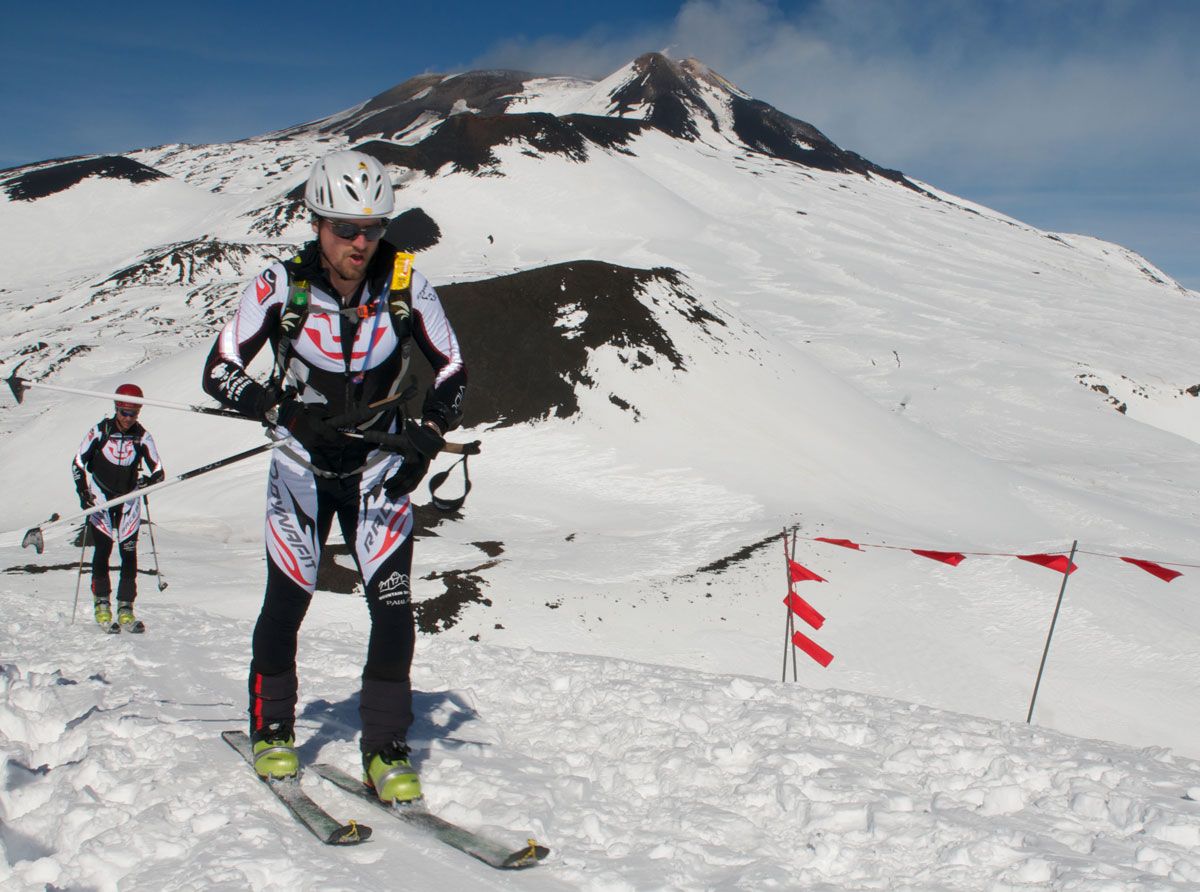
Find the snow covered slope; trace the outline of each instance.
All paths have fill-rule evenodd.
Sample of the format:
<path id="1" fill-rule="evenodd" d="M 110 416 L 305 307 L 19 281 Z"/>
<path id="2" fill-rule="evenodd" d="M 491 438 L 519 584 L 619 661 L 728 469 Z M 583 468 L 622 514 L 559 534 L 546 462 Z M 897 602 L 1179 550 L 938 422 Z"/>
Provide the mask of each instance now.
<path id="1" fill-rule="evenodd" d="M 442 635 L 422 647 L 414 671 L 419 719 L 411 738 L 433 810 L 517 847 L 533 837 L 553 850 L 539 868 L 502 874 L 420 836 L 310 775 L 302 786 L 333 814 L 372 826 L 372 840 L 353 848 L 326 848 L 297 826 L 216 734 L 241 722 L 244 655 L 252 620 L 228 621 L 192 606 L 184 590 L 219 596 L 240 584 L 218 568 L 186 565 L 151 611 L 148 635 L 110 637 L 69 622 L 69 601 L 53 596 L 32 614 L 18 595 L 0 591 L 0 609 L 13 620 L 0 629 L 0 648 L 17 656 L 0 662 L 0 765 L 3 769 L 0 881 L 6 888 L 349 890 L 376 888 L 581 890 L 954 889 L 1186 890 L 1200 881 L 1200 765 L 1156 748 L 1140 750 L 843 691 L 818 692 L 747 676 L 725 676 L 604 658 L 452 641 Z M 305 682 L 298 728 L 303 759 L 355 766 L 360 633 L 343 617 L 345 595 L 318 600 L 306 629 L 299 667 Z M 183 542 L 167 533 L 172 553 Z"/>
<path id="2" fill-rule="evenodd" d="M 466 419 L 485 450 L 470 466 L 475 487 L 461 517 L 422 516 L 431 533 L 417 544 L 417 596 L 430 603 L 421 646 L 458 655 L 504 647 L 618 660 L 693 671 L 765 681 L 778 677 L 786 585 L 778 531 L 800 525 L 800 561 L 830 580 L 800 590 L 828 619 L 812 636 L 836 656 L 829 669 L 801 664 L 802 688 L 768 687 L 785 705 L 879 696 L 1004 722 L 1023 722 L 1062 575 L 1010 557 L 1079 547 L 1033 719 L 1045 729 L 1200 756 L 1200 582 L 1196 499 L 1200 468 L 1200 401 L 1191 334 L 1200 322 L 1199 298 L 1126 249 L 1080 236 L 1042 232 L 840 149 L 815 128 L 752 100 L 695 61 L 675 63 L 652 53 L 597 84 L 503 72 L 421 76 L 348 111 L 231 145 L 151 147 L 118 160 L 76 159 L 0 173 L 2 371 L 97 390 L 135 379 L 154 397 L 198 403 L 200 363 L 241 286 L 268 257 L 286 255 L 308 235 L 298 191 L 313 155 L 354 144 L 393 165 L 399 205 L 414 211 L 390 237 L 422 246 L 417 265 L 440 287 L 473 370 Z M 253 462 L 188 483 L 154 500 L 164 567 L 193 581 L 144 597 L 146 620 L 169 629 L 185 606 L 216 630 L 250 622 L 260 598 L 262 463 Z M 4 531 L 18 531 L 74 504 L 67 464 L 85 428 L 109 408 L 104 403 L 42 392 L 0 409 Z M 144 417 L 173 473 L 261 442 L 256 425 L 148 409 Z M 2 590 L 13 603 L 67 610 L 77 557 L 66 532 L 50 537 L 42 559 L 18 550 L 8 535 Z M 361 602 L 331 593 L 325 610 L 359 632 L 366 624 Z M 1118 559 L 1125 556 L 1183 565 L 1169 585 Z M 969 552 L 958 568 L 912 556 L 908 548 Z M 856 552 L 812 541 L 818 535 L 896 547 Z M 222 671 L 240 678 L 246 641 Z M 301 697 L 330 697 L 319 674 Z"/>

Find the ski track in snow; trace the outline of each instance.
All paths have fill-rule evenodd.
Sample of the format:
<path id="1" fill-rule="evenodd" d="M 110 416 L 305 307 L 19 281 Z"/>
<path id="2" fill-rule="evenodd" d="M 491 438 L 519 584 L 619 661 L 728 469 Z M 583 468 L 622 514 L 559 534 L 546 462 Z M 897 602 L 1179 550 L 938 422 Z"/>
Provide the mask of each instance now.
<path id="1" fill-rule="evenodd" d="M 27 614 L 23 598 L 6 584 L 0 598 L 8 622 L 0 639 L 0 757 L 3 769 L 0 881 L 6 888 L 187 889 L 363 889 L 407 877 L 437 888 L 706 889 L 1194 889 L 1200 882 L 1200 803 L 1182 797 L 1200 797 L 1200 765 L 1158 748 L 1141 750 L 851 693 L 623 661 L 422 639 L 414 672 L 418 719 L 411 736 L 433 810 L 518 845 L 530 834 L 553 849 L 548 862 L 519 874 L 500 874 L 371 813 L 311 775 L 304 786 L 334 813 L 373 825 L 374 839 L 355 849 L 324 848 L 293 822 L 219 739 L 219 730 L 241 726 L 248 627 L 160 597 L 144 612 L 152 630 L 143 638 L 103 636 L 85 616 L 70 626 L 68 603 L 49 603 L 41 616 Z M 349 624 L 306 625 L 300 650 L 301 696 L 298 736 L 304 761 L 328 760 L 355 769 L 356 681 L 363 642 Z"/>

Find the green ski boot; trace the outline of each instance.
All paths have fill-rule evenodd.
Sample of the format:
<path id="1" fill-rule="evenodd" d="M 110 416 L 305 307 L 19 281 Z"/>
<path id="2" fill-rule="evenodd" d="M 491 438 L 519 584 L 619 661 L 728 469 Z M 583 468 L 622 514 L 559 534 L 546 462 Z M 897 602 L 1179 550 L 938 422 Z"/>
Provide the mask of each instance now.
<path id="1" fill-rule="evenodd" d="M 264 779 L 279 779 L 296 776 L 300 769 L 291 722 L 277 722 L 266 726 L 252 734 L 254 761 L 254 768 L 257 774 Z"/>
<path id="2" fill-rule="evenodd" d="M 145 631 L 145 626 L 143 622 L 137 619 L 134 615 L 132 602 L 118 601 L 117 618 L 119 624 L 122 630 L 137 633 L 141 633 Z"/>
<path id="3" fill-rule="evenodd" d="M 404 741 L 395 741 L 374 754 L 364 754 L 364 782 L 374 790 L 382 802 L 410 802 L 421 798 L 422 792 L 419 777 L 409 761 L 409 749 Z"/>
<path id="4" fill-rule="evenodd" d="M 110 600 L 97 598 L 94 602 L 94 614 L 96 622 L 101 625 L 106 627 L 112 624 L 113 617 Z"/>

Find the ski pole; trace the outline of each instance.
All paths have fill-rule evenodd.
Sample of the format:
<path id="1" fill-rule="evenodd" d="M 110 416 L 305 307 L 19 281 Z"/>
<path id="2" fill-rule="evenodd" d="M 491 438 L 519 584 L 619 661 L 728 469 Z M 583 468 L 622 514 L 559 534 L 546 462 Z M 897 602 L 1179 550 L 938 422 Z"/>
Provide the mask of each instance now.
<path id="1" fill-rule="evenodd" d="M 148 497 L 143 494 L 143 501 L 146 513 L 146 520 L 149 531 L 157 581 L 158 589 L 161 593 L 167 587 L 167 583 L 163 578 L 160 570 L 154 535 L 154 525 L 150 516 Z"/>
<path id="2" fill-rule="evenodd" d="M 14 373 L 6 380 L 18 404 L 22 404 L 26 389 L 37 388 L 75 395 L 87 396 L 221 417 L 258 422 L 258 419 L 242 414 L 236 410 L 175 402 L 77 388 L 34 381 L 19 376 Z M 368 418 L 377 411 L 390 407 L 411 397 L 411 391 L 406 391 L 373 403 L 356 412 L 346 414 L 330 421 L 336 426 L 352 425 Z"/>
<path id="3" fill-rule="evenodd" d="M 64 517 L 55 512 L 44 522 L 27 530 L 21 542 L 22 547 L 34 546 L 37 553 L 42 554 L 44 547 L 44 531 L 52 528 L 143 496 L 148 492 L 155 491 L 171 486 L 279 447 L 286 441 L 282 440 L 265 444 L 209 463 L 147 487 L 138 488 L 124 495 L 98 503 L 87 509 Z M 0 539 L 20 530 L 11 530 L 0 534 Z"/>
<path id="4" fill-rule="evenodd" d="M 406 435 L 402 433 L 391 434 L 383 432 L 370 431 L 342 432 L 349 436 L 373 444 L 392 451 L 402 451 L 408 443 Z M 466 455 L 478 455 L 481 451 L 481 441 L 477 440 L 466 443 L 445 442 L 441 451 L 449 454 Z"/>
<path id="5" fill-rule="evenodd" d="M 86 549 L 89 523 L 85 521 L 81 528 L 81 539 L 82 543 L 79 564 L 77 574 L 77 581 L 71 619 L 71 625 L 75 622 L 78 601 L 81 587 L 82 569 Z"/>
<path id="6" fill-rule="evenodd" d="M 18 404 L 23 402 L 25 391 L 31 388 L 36 388 L 77 395 L 87 396 L 137 404 L 237 419 L 244 419 L 248 417 L 233 410 L 227 409 L 172 402 L 128 395 L 88 390 L 34 381 L 18 376 L 14 373 L 6 380 Z"/>
<path id="7" fill-rule="evenodd" d="M 44 549 L 44 531 L 51 528 L 140 497 L 147 492 L 159 490 L 284 445 L 287 440 L 277 440 L 204 465 L 147 487 L 138 488 L 122 496 L 98 503 L 90 508 L 65 516 L 55 512 L 44 522 L 25 531 L 21 543 L 22 547 L 34 546 L 37 553 L 41 554 Z M 365 410 L 331 418 L 328 422 L 331 426 L 340 427 L 349 423 L 358 416 L 382 408 L 395 404 L 407 397 L 402 393 L 371 404 Z M 469 444 L 447 444 L 446 452 L 457 452 L 472 449 L 477 452 L 480 445 L 476 442 Z M 0 533 L 0 543 L 9 535 L 21 531 L 11 530 Z"/>
<path id="8" fill-rule="evenodd" d="M 472 487 L 467 462 L 468 457 L 481 453 L 481 441 L 476 440 L 466 443 L 444 442 L 441 452 L 460 455 L 460 460 L 449 468 L 433 475 L 428 482 L 432 505 L 443 512 L 454 512 L 461 508 Z M 408 441 L 403 433 L 391 434 L 374 431 L 366 431 L 346 434 L 384 448 L 399 452 L 403 450 Z M 462 495 L 456 498 L 439 497 L 436 491 L 445 483 L 451 472 L 461 463 L 464 479 L 464 489 Z"/>

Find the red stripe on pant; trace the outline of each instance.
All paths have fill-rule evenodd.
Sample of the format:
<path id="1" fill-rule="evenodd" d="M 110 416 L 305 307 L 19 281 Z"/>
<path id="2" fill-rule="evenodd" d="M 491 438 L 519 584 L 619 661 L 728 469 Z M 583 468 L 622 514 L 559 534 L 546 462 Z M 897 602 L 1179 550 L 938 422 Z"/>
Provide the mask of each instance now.
<path id="1" fill-rule="evenodd" d="M 263 727 L 262 708 L 262 682 L 263 676 L 259 673 L 253 673 L 252 702 L 252 728 L 255 732 Z"/>

